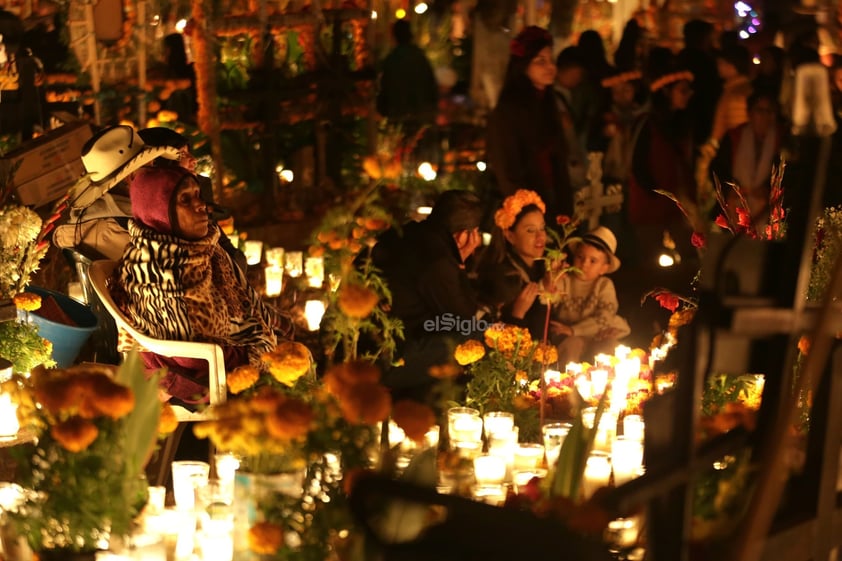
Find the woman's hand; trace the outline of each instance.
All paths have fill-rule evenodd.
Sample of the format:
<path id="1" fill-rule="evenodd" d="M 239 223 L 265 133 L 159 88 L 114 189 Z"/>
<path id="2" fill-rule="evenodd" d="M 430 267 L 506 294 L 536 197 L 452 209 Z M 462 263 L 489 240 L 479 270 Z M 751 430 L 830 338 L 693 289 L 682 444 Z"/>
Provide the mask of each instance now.
<path id="1" fill-rule="evenodd" d="M 549 327 L 551 334 L 556 335 L 573 336 L 573 331 L 571 327 L 567 325 L 557 321 L 551 320 L 549 323 Z"/>
<path id="2" fill-rule="evenodd" d="M 523 319 L 527 311 L 530 309 L 539 293 L 540 288 L 538 283 L 531 282 L 524 286 L 522 290 L 515 300 L 512 307 L 512 316 L 518 319 Z"/>

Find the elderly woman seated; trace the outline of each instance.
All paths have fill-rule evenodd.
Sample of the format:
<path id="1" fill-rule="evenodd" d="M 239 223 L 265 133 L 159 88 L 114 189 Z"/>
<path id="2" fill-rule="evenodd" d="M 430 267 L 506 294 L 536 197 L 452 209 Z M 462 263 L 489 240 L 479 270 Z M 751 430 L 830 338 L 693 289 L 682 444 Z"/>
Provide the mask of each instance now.
<path id="1" fill-rule="evenodd" d="M 262 353 L 276 347 L 277 336 L 291 336 L 291 323 L 275 310 L 264 304 L 230 256 L 219 244 L 221 232 L 216 224 L 209 220 L 207 207 L 200 195 L 200 188 L 195 176 L 183 168 L 144 167 L 134 175 L 129 184 L 133 218 L 129 223 L 130 243 L 124 252 L 111 283 L 115 301 L 140 330 L 155 338 L 218 343 L 223 348 L 227 370 L 248 363 L 258 365 Z M 162 391 L 184 404 L 195 404 L 207 401 L 208 373 L 206 362 L 195 359 L 171 359 L 144 352 L 144 362 L 149 369 L 166 367 L 167 372 L 162 382 Z"/>

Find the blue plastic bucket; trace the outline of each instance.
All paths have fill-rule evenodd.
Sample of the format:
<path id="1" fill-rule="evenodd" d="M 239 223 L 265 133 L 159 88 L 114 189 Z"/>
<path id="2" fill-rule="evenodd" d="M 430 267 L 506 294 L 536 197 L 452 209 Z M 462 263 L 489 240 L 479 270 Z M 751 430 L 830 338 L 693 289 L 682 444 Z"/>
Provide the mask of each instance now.
<path id="1" fill-rule="evenodd" d="M 88 306 L 82 304 L 63 294 L 43 288 L 30 286 L 25 290 L 40 295 L 43 299 L 50 295 L 54 298 L 57 304 L 76 324 L 75 326 L 58 323 L 37 315 L 37 311 L 28 313 L 29 322 L 38 327 L 40 336 L 50 341 L 53 345 L 52 358 L 56 361 L 58 368 L 66 368 L 72 366 L 80 351 L 98 325 L 98 319 Z M 26 319 L 26 312 L 19 311 L 19 318 Z"/>

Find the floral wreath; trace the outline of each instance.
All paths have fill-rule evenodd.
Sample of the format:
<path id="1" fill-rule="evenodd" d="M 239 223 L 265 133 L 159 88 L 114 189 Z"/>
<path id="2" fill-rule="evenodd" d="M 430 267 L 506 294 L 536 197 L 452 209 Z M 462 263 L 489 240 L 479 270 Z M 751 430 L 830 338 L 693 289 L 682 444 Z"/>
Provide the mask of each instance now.
<path id="1" fill-rule="evenodd" d="M 611 88 L 617 85 L 627 82 L 638 80 L 642 77 L 642 73 L 639 71 L 628 71 L 603 79 L 601 82 L 602 87 L 607 88 Z"/>
<path id="2" fill-rule="evenodd" d="M 650 91 L 654 92 L 666 86 L 675 82 L 685 80 L 691 82 L 694 80 L 694 75 L 688 71 L 682 71 L 664 75 L 653 82 L 650 86 Z"/>
<path id="3" fill-rule="evenodd" d="M 511 56 L 521 57 L 525 57 L 527 53 L 527 44 L 539 41 L 547 42 L 551 46 L 553 41 L 552 36 L 547 30 L 536 26 L 530 26 L 522 31 L 519 35 L 510 41 L 510 52 Z"/>
<path id="4" fill-rule="evenodd" d="M 546 212 L 545 204 L 538 194 L 530 190 L 521 189 L 505 199 L 501 208 L 496 211 L 494 218 L 495 224 L 503 230 L 507 230 L 513 226 L 517 217 L 526 206 L 533 205 L 537 206 L 543 214 Z"/>

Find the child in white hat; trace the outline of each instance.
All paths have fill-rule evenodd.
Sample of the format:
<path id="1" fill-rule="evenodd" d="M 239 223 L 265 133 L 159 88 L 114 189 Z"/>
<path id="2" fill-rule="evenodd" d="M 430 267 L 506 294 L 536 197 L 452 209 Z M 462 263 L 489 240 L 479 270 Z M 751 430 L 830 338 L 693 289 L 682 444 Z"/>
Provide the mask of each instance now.
<path id="1" fill-rule="evenodd" d="M 630 334 L 630 327 L 627 321 L 618 315 L 618 302 L 613 281 L 605 275 L 616 271 L 620 266 L 620 261 L 616 256 L 617 241 L 612 231 L 602 225 L 582 237 L 581 241 L 572 246 L 573 264 L 580 272 L 563 276 L 561 282 L 562 300 L 554 307 L 550 328 L 551 334 L 565 336 L 558 347 L 560 364 L 590 360 L 597 354 L 603 352 L 612 352 L 617 340 Z"/>

